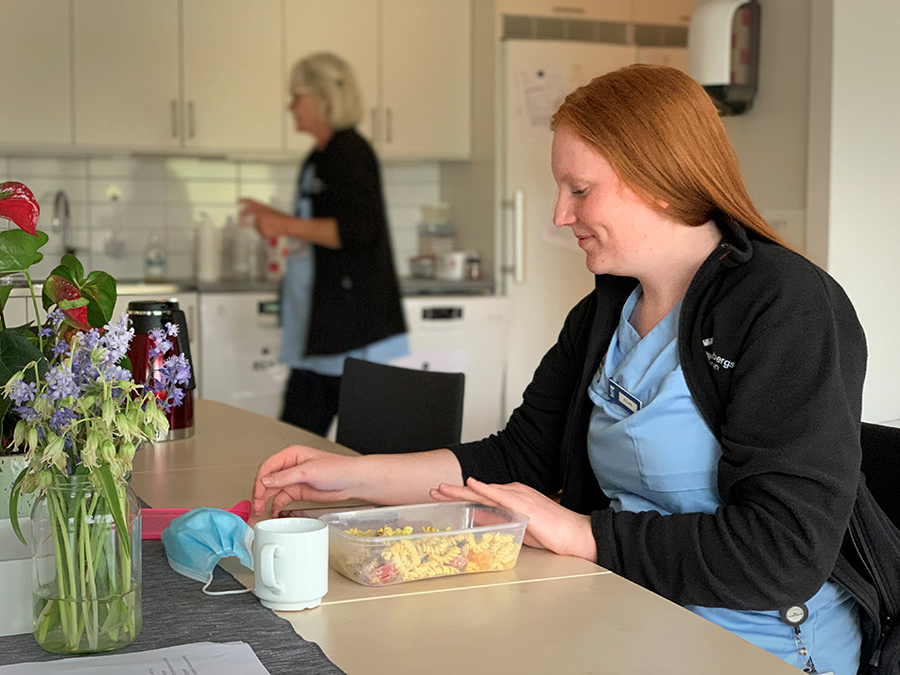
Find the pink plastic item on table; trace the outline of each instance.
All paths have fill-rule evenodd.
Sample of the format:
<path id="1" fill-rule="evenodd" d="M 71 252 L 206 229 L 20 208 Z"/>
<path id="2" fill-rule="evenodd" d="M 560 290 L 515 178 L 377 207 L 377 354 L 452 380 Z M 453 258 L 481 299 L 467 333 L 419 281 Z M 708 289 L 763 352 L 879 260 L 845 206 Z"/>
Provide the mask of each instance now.
<path id="1" fill-rule="evenodd" d="M 192 510 L 193 509 L 163 509 L 141 508 L 141 514 L 142 540 L 160 540 L 162 532 L 172 520 Z M 226 511 L 234 513 L 248 523 L 252 507 L 250 500 L 243 500 Z"/>

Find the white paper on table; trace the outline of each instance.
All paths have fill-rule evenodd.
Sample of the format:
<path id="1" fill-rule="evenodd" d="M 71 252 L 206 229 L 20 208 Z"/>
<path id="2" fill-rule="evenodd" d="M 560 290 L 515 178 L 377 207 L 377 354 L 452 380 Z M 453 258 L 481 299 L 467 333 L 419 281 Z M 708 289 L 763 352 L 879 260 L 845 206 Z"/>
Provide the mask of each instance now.
<path id="1" fill-rule="evenodd" d="M 248 644 L 241 642 L 220 643 L 202 642 L 127 654 L 114 654 L 90 657 L 79 657 L 48 662 L 19 664 L 0 666 L 0 674 L 33 675 L 269 675 L 267 671 Z"/>

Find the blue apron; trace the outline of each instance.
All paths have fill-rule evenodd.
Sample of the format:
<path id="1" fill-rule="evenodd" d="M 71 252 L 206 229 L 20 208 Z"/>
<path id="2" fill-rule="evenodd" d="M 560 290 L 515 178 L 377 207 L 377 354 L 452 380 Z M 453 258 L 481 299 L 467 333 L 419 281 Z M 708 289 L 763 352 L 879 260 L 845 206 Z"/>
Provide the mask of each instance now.
<path id="1" fill-rule="evenodd" d="M 305 352 L 312 301 L 313 285 L 315 272 L 312 246 L 301 242 L 296 242 L 288 259 L 285 275 L 282 281 L 280 310 L 282 331 L 281 342 L 281 361 L 294 369 L 307 370 L 326 376 L 342 376 L 344 361 L 348 356 L 378 363 L 385 363 L 410 353 L 407 334 L 397 334 L 343 354 L 321 355 L 307 355 Z M 305 168 L 299 182 L 294 213 L 299 218 L 313 218 L 310 195 L 315 179 L 315 166 L 310 162 Z"/>
<path id="2" fill-rule="evenodd" d="M 588 391 L 594 405 L 588 433 L 588 451 L 593 470 L 614 511 L 640 512 L 653 510 L 665 515 L 690 512 L 713 513 L 723 505 L 717 490 L 717 465 L 722 449 L 703 420 L 687 388 L 677 349 L 677 333 L 681 302 L 642 339 L 628 321 L 642 290 L 639 285 L 628 299 L 605 358 Z M 782 622 L 777 611 L 744 611 L 694 606 L 686 608 L 802 669 L 811 657 L 818 672 L 834 671 L 836 675 L 857 675 L 861 639 L 857 605 L 845 591 L 828 581 L 806 604 L 811 615 L 801 627 L 801 637 L 809 655 L 800 656 L 793 629 Z"/>

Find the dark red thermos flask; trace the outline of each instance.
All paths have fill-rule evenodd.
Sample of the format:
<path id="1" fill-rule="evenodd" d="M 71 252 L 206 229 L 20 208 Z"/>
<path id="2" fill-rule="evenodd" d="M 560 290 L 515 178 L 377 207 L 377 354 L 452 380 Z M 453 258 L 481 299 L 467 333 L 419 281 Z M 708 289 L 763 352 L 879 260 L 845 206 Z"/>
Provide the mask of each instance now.
<path id="1" fill-rule="evenodd" d="M 145 383 L 152 372 L 158 371 L 168 356 L 183 353 L 191 367 L 191 377 L 189 383 L 184 386 L 184 398 L 182 404 L 173 408 L 167 415 L 169 422 L 169 432 L 165 437 L 157 440 L 174 440 L 187 438 L 193 435 L 193 392 L 195 388 L 194 365 L 191 358 L 186 317 L 176 301 L 133 301 L 128 304 L 127 312 L 130 318 L 134 334 L 128 353 L 131 362 L 133 379 L 138 383 Z M 156 356 L 151 361 L 150 352 L 151 344 L 150 331 L 154 329 L 166 330 L 166 323 L 170 323 L 178 327 L 177 335 L 166 338 L 173 343 L 173 349 L 164 356 Z"/>

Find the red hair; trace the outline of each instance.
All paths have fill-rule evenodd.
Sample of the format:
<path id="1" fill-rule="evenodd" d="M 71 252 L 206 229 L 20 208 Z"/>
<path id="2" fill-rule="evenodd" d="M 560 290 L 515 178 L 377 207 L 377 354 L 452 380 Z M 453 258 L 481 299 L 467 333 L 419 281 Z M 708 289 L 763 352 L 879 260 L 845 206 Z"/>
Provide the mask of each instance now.
<path id="1" fill-rule="evenodd" d="M 599 77 L 568 95 L 553 117 L 551 127 L 554 131 L 563 126 L 570 129 L 609 162 L 621 180 L 653 208 L 690 225 L 702 225 L 720 211 L 766 239 L 784 244 L 752 204 L 741 177 L 737 160 L 715 108 L 705 91 L 689 76 L 674 68 L 639 64 L 626 67 Z"/>

